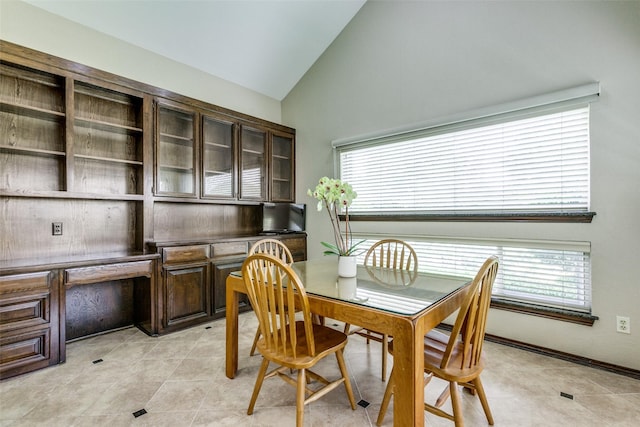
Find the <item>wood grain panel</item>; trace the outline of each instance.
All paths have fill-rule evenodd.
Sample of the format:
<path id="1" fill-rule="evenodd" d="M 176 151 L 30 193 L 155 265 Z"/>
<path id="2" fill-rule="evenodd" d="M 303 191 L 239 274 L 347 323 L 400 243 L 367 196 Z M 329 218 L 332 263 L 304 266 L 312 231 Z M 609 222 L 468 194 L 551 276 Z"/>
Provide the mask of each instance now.
<path id="1" fill-rule="evenodd" d="M 66 337 L 67 341 L 122 327 L 133 325 L 133 299 L 134 279 L 111 281 L 71 287 L 66 290 Z"/>
<path id="2" fill-rule="evenodd" d="M 34 199 L 18 197 L 3 197 L 0 201 L 0 233 L 3 237 L 0 242 L 0 259 L 33 259 L 54 257 L 75 256 L 115 252 L 142 250 L 136 247 L 137 212 L 143 202 L 129 201 L 50 199 Z M 51 222 L 63 222 L 63 236 L 52 236 Z M 16 228 L 14 224 L 21 224 Z"/>
<path id="3" fill-rule="evenodd" d="M 260 205 L 224 205 L 165 203 L 157 201 L 154 204 L 154 240 L 159 241 L 185 240 L 192 239 L 209 239 L 223 236 L 246 235 L 257 235 L 260 231 L 260 220 L 261 210 Z"/>

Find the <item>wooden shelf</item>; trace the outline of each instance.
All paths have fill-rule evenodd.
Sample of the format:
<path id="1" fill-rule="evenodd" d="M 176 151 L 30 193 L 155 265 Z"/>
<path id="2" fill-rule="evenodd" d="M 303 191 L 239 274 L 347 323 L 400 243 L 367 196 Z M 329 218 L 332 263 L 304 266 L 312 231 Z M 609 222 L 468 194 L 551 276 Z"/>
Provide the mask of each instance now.
<path id="1" fill-rule="evenodd" d="M 227 150 L 231 150 L 232 148 L 232 146 L 230 145 L 226 145 L 218 143 L 212 142 L 208 142 L 206 141 L 204 142 L 205 146 L 209 146 L 217 148 L 221 148 Z"/>
<path id="2" fill-rule="evenodd" d="M 67 155 L 64 152 L 48 150 L 18 146 L 14 146 L 2 144 L 0 144 L 0 150 L 16 151 L 20 151 L 29 154 L 43 155 L 52 156 L 63 156 Z"/>
<path id="3" fill-rule="evenodd" d="M 244 148 L 242 149 L 243 153 L 246 153 L 258 155 L 262 155 L 266 154 L 262 151 L 247 149 Z"/>
<path id="4" fill-rule="evenodd" d="M 208 170 L 204 170 L 205 174 L 216 175 L 231 175 L 232 172 L 230 171 L 209 170 Z"/>
<path id="5" fill-rule="evenodd" d="M 99 120 L 80 117 L 76 116 L 76 125 L 88 127 L 95 127 L 104 130 L 111 131 L 115 131 L 125 133 L 139 134 L 143 132 L 143 129 L 136 127 L 113 123 Z"/>
<path id="6" fill-rule="evenodd" d="M 141 201 L 144 199 L 143 195 L 131 194 L 113 194 L 91 193 L 83 193 L 63 191 L 30 190 L 12 190 L 0 189 L 0 196 L 7 197 L 45 198 L 50 199 L 78 199 L 83 200 L 87 199 L 98 200 L 135 201 Z"/>
<path id="7" fill-rule="evenodd" d="M 77 154 L 73 157 L 79 158 L 100 161 L 105 162 L 116 163 L 127 164 L 140 166 L 144 165 L 142 161 L 137 161 L 105 157 L 86 155 Z"/>
<path id="8" fill-rule="evenodd" d="M 194 170 L 193 168 L 177 166 L 169 165 L 160 165 L 158 166 L 161 171 L 164 170 L 170 171 L 169 170 L 175 171 L 192 174 Z"/>
<path id="9" fill-rule="evenodd" d="M 65 117 L 65 113 L 48 109 L 27 105 L 14 103 L 4 100 L 0 100 L 0 111 L 16 114 L 29 116 L 30 117 L 40 119 L 52 119 L 59 120 Z"/>
<path id="10" fill-rule="evenodd" d="M 194 142 L 192 137 L 185 137 L 183 136 L 164 133 L 160 133 L 160 143 L 170 143 L 188 146 L 190 147 L 193 146 Z M 168 139 L 161 139 L 166 138 Z"/>

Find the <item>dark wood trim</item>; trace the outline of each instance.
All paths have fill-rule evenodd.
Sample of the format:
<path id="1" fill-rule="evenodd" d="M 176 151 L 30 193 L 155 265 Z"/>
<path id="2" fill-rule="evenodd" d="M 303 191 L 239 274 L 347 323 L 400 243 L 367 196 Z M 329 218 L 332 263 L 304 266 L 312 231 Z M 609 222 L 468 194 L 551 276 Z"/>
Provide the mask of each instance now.
<path id="1" fill-rule="evenodd" d="M 416 222 L 427 221 L 438 222 L 436 221 L 457 222 L 542 222 L 565 223 L 591 223 L 593 218 L 597 214 L 594 212 L 573 212 L 567 213 L 545 212 L 536 213 L 522 212 L 507 212 L 503 213 L 422 213 L 400 214 L 385 213 L 367 214 L 349 214 L 349 221 L 412 221 Z M 341 219 L 344 219 L 344 215 L 341 215 Z"/>
<path id="2" fill-rule="evenodd" d="M 586 313 L 543 306 L 527 303 L 492 299 L 491 304 L 491 308 L 509 311 L 557 320 L 589 326 L 593 326 L 594 322 L 599 319 L 599 317 Z"/>
<path id="3" fill-rule="evenodd" d="M 585 357 L 522 342 L 489 334 L 485 334 L 485 340 L 491 342 L 527 351 L 545 356 L 563 360 L 577 364 L 603 370 L 620 375 L 640 380 L 640 370 L 638 370 L 595 360 Z M 444 324 L 440 324 L 437 328 L 442 330 L 451 331 L 451 325 Z"/>
<path id="4" fill-rule="evenodd" d="M 233 120 L 239 120 L 249 123 L 295 134 L 295 129 L 252 116 L 179 94 L 144 83 L 133 80 L 91 67 L 12 43 L 4 40 L 0 40 L 0 50 L 6 59 L 15 63 L 32 67 L 34 62 L 39 63 L 42 69 L 64 75 L 73 74 L 74 79 L 95 82 L 90 79 L 96 79 L 106 83 L 117 85 L 121 92 L 122 87 L 145 93 L 154 96 L 158 96 L 192 106 L 205 111 L 214 112 Z"/>

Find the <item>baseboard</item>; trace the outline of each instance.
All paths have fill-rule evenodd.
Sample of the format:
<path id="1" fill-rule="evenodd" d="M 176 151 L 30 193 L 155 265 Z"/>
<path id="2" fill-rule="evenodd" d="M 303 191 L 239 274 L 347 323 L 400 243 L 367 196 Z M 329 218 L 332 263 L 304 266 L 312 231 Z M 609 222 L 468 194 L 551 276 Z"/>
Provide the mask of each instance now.
<path id="1" fill-rule="evenodd" d="M 599 361 L 584 357 L 547 348 L 518 341 L 489 334 L 485 334 L 485 340 L 491 342 L 547 356 L 598 369 L 640 380 L 640 370 L 637 370 Z M 437 328 L 449 331 L 451 330 L 451 325 L 441 324 Z"/>

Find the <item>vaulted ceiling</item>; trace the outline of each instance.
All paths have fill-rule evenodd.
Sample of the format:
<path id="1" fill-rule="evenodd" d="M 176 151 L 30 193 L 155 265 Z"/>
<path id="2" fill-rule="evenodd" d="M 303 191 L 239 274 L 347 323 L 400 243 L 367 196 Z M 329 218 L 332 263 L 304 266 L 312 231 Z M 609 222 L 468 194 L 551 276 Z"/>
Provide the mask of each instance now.
<path id="1" fill-rule="evenodd" d="M 283 99 L 356 14 L 366 0 L 108 0 L 25 0 L 27 3 L 116 38 L 279 100 Z"/>

